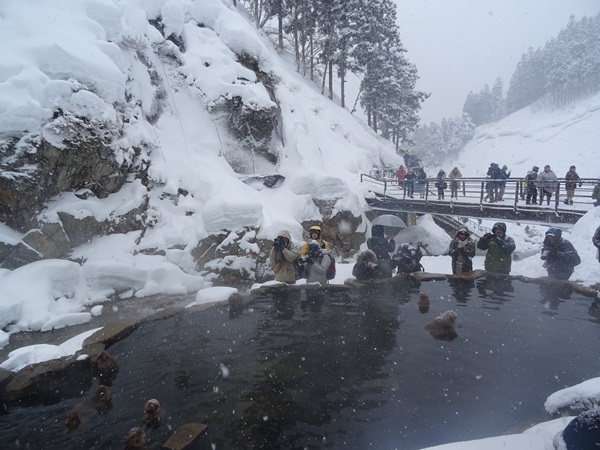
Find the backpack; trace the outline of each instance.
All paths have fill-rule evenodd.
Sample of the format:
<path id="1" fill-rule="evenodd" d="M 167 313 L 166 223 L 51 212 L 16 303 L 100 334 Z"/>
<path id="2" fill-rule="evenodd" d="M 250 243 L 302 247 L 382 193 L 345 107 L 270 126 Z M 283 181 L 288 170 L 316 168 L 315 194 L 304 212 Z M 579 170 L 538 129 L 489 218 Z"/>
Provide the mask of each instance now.
<path id="1" fill-rule="evenodd" d="M 326 276 L 327 280 L 330 280 L 335 278 L 336 274 L 336 264 L 335 259 L 331 254 L 327 255 L 331 258 L 331 262 L 326 272 Z"/>
<path id="2" fill-rule="evenodd" d="M 573 266 L 579 266 L 577 265 L 581 264 L 581 259 L 580 257 L 576 252 L 573 257 Z"/>

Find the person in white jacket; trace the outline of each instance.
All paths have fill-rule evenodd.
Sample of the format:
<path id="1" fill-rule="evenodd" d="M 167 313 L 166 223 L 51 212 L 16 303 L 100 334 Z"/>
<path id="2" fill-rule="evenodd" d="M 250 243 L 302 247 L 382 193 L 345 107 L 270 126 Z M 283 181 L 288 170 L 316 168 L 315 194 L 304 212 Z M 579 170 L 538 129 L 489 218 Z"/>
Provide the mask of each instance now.
<path id="1" fill-rule="evenodd" d="M 544 197 L 546 197 L 547 205 L 549 205 L 551 197 L 556 191 L 557 181 L 557 177 L 555 173 L 551 170 L 550 165 L 545 165 L 544 170 L 538 174 L 537 178 L 535 183 L 538 189 L 539 193 L 539 205 L 543 204 Z"/>
<path id="2" fill-rule="evenodd" d="M 327 271 L 332 262 L 331 261 L 331 256 L 328 250 L 323 249 L 319 243 L 313 239 L 308 242 L 308 250 L 304 260 L 306 277 L 307 279 L 307 283 L 317 283 L 326 284 L 327 282 Z"/>

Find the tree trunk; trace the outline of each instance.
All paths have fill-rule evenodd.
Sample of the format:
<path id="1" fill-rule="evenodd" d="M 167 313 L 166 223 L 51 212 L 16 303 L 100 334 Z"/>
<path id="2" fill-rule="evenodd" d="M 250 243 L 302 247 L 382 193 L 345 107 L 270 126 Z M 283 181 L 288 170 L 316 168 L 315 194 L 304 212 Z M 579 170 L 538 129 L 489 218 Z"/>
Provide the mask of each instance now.
<path id="1" fill-rule="evenodd" d="M 331 101 L 333 98 L 333 63 L 331 59 L 329 61 L 329 96 L 328 96 Z"/>
<path id="2" fill-rule="evenodd" d="M 278 27 L 279 47 L 279 51 L 283 51 L 284 47 L 283 30 L 283 13 L 281 5 L 281 0 L 279 4 L 278 19 Z"/>
<path id="3" fill-rule="evenodd" d="M 313 82 L 314 80 L 314 45 L 313 36 L 311 32 L 310 39 L 310 78 Z"/>
<path id="4" fill-rule="evenodd" d="M 297 68 L 297 72 L 300 72 L 300 55 L 299 44 L 298 23 L 298 19 L 297 8 L 294 8 L 293 20 L 294 22 L 293 31 L 294 49 L 296 61 Z"/>
<path id="5" fill-rule="evenodd" d="M 323 75 L 322 84 L 321 95 L 324 95 L 325 85 L 326 84 L 328 67 L 329 67 L 328 61 L 326 61 L 324 65 L 324 71 Z"/>

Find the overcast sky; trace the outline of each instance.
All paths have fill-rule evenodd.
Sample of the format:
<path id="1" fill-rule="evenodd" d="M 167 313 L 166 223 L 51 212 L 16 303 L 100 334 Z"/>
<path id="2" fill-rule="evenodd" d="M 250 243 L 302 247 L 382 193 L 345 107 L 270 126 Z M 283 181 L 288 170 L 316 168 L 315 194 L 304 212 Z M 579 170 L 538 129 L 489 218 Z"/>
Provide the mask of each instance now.
<path id="1" fill-rule="evenodd" d="M 502 77 L 506 90 L 517 63 L 529 47 L 541 47 L 567 25 L 570 14 L 579 19 L 586 15 L 594 15 L 600 12 L 600 0 L 395 0 L 398 6 L 398 21 L 401 39 L 408 52 L 407 57 L 417 67 L 420 78 L 416 88 L 431 93 L 431 97 L 424 103 L 421 113 L 422 123 L 438 122 L 444 117 L 457 117 L 461 115 L 463 103 L 469 91 L 478 92 L 487 83 L 492 86 L 497 77 Z"/>

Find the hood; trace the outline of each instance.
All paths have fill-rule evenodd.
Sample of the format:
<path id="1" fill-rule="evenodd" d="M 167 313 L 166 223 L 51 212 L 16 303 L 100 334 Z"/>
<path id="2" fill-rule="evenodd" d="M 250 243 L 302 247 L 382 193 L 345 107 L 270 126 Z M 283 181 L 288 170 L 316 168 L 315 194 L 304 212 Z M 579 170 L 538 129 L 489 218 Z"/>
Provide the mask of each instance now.
<path id="1" fill-rule="evenodd" d="M 358 253 L 356 257 L 357 261 L 359 264 L 363 264 L 368 262 L 377 263 L 377 259 L 376 255 L 372 250 L 368 249 Z"/>
<path id="2" fill-rule="evenodd" d="M 463 233 L 467 235 L 468 236 L 470 236 L 470 233 L 468 229 L 464 227 L 462 227 L 457 230 L 456 235 Z"/>
<path id="3" fill-rule="evenodd" d="M 277 236 L 281 236 L 287 238 L 291 243 L 291 236 L 289 231 L 287 230 L 280 230 L 277 235 Z"/>
<path id="4" fill-rule="evenodd" d="M 550 228 L 546 231 L 545 236 L 553 235 L 557 240 L 560 240 L 562 235 L 562 231 L 560 229 L 556 228 Z"/>
<path id="5" fill-rule="evenodd" d="M 309 237 L 312 232 L 317 232 L 320 239 L 321 235 L 321 227 L 317 225 L 313 226 L 311 226 L 309 230 Z"/>
<path id="6" fill-rule="evenodd" d="M 502 229 L 505 235 L 507 229 L 506 224 L 502 222 L 498 222 L 496 223 L 495 223 L 492 229 L 492 233 L 495 233 L 495 230 L 498 229 Z"/>

